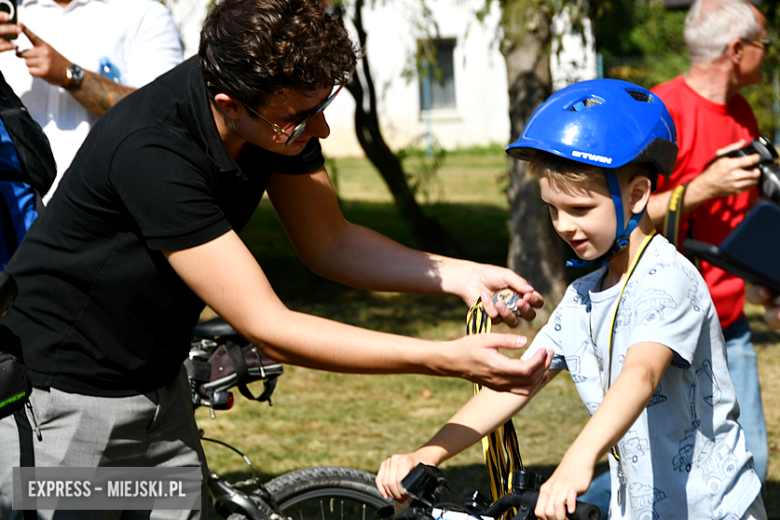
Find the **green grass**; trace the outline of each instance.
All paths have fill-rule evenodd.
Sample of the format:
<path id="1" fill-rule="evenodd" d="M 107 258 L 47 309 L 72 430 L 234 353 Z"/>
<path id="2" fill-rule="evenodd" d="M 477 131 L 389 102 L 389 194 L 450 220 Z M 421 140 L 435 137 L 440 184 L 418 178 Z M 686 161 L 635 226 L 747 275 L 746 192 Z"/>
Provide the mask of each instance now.
<path id="1" fill-rule="evenodd" d="M 196 412 L 199 425 L 207 435 L 231 442 L 249 456 L 261 474 L 268 478 L 294 469 L 318 465 L 344 465 L 375 472 L 381 460 L 394 453 L 410 451 L 422 443 L 473 394 L 471 384 L 461 380 L 416 376 L 366 376 L 335 374 L 287 366 L 274 395 L 274 407 L 247 401 L 236 392 L 236 407 L 211 421 L 206 410 Z M 456 338 L 464 334 L 465 306 L 457 298 L 371 293 L 348 288 L 312 275 L 298 260 L 268 202 L 263 202 L 242 236 L 261 264 L 278 294 L 290 308 L 369 328 L 430 339 Z M 449 155 L 438 175 L 438 191 L 425 210 L 440 220 L 475 260 L 505 265 L 508 239 L 505 222 L 508 216 L 504 192 L 506 163 L 503 154 Z M 525 464 L 549 475 L 588 418 L 569 377 L 558 376 L 515 420 Z M 415 245 L 402 223 L 378 173 L 363 159 L 337 161 L 338 188 L 343 211 L 349 220 L 369 226 L 407 245 Z M 770 518 L 780 519 L 780 348 L 780 334 L 765 327 L 753 307 L 749 309 L 756 337 L 770 445 L 769 483 L 763 492 Z M 488 490 L 480 447 L 476 446 L 452 460 L 444 467 L 457 496 L 474 489 Z M 219 473 L 242 478 L 248 474 L 244 461 L 225 449 L 206 443 L 205 448 L 210 465 Z M 532 337 L 539 322 L 521 331 Z"/>

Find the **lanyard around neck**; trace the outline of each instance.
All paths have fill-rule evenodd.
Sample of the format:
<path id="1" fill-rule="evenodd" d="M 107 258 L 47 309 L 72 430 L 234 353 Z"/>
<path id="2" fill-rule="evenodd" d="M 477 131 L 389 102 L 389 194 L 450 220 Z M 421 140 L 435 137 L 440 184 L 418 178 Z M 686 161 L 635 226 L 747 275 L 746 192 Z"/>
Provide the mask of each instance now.
<path id="1" fill-rule="evenodd" d="M 610 325 L 609 341 L 608 345 L 609 365 L 606 387 L 602 381 L 602 389 L 605 394 L 611 384 L 612 364 L 612 347 L 615 330 L 615 325 L 622 296 L 635 269 L 654 236 L 657 234 L 654 229 L 643 241 L 637 254 L 630 264 L 627 274 L 622 284 Z M 590 327 L 590 333 L 592 342 L 595 347 L 596 343 L 592 327 Z"/>
<path id="2" fill-rule="evenodd" d="M 611 321 L 608 346 L 609 364 L 606 387 L 602 379 L 601 386 L 605 395 L 611 384 L 612 364 L 613 359 L 612 350 L 613 338 L 615 331 L 615 324 L 623 294 L 633 273 L 641 258 L 647 249 L 651 241 L 656 234 L 654 229 L 643 241 L 637 254 L 630 265 L 626 276 L 623 282 Z M 620 466 L 620 456 L 616 446 L 613 446 L 610 451 Z M 596 343 L 593 334 L 593 330 L 591 325 L 590 329 L 591 339 L 595 349 Z M 599 375 L 601 379 L 601 371 Z"/>

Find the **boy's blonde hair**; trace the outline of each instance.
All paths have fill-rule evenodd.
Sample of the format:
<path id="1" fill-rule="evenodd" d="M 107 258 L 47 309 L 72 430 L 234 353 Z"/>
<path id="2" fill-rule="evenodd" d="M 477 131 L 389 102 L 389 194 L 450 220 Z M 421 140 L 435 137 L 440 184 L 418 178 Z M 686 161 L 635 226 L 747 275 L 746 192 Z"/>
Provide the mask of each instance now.
<path id="1" fill-rule="evenodd" d="M 607 182 L 601 167 L 576 161 L 541 151 L 535 151 L 529 159 L 529 169 L 531 174 L 538 178 L 544 176 L 558 183 L 587 182 L 599 183 L 607 187 Z M 654 167 L 649 163 L 631 163 L 615 169 L 616 177 L 630 181 L 641 175 L 649 178 L 654 187 L 657 174 Z"/>

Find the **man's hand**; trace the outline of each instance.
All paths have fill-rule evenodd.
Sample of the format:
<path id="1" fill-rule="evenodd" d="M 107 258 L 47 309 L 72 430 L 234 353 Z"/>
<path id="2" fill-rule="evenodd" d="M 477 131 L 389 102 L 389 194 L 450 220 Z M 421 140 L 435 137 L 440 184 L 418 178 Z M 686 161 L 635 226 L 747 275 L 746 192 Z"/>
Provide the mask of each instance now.
<path id="1" fill-rule="evenodd" d="M 19 25 L 9 23 L 11 19 L 8 13 L 0 11 L 0 52 L 15 50 L 19 47 L 12 41 L 5 38 L 9 36 L 18 36 L 21 32 Z"/>
<path id="2" fill-rule="evenodd" d="M 748 285 L 746 292 L 747 300 L 755 304 L 764 305 L 765 309 L 765 313 L 764 317 L 767 323 L 773 328 L 780 329 L 780 295 L 774 296 L 767 288 L 760 286 Z"/>
<path id="3" fill-rule="evenodd" d="M 66 71 L 72 63 L 55 49 L 39 37 L 28 28 L 20 23 L 21 29 L 33 45 L 33 47 L 17 53 L 19 57 L 24 59 L 31 75 L 42 79 L 55 86 L 66 87 L 68 83 Z M 135 89 L 131 87 L 119 84 L 94 72 L 85 70 L 85 74 L 80 86 L 69 90 L 74 99 L 95 116 L 98 117 Z"/>
<path id="4" fill-rule="evenodd" d="M 464 378 L 497 391 L 508 391 L 515 394 L 529 396 L 546 380 L 545 372 L 550 366 L 553 355 L 552 351 L 540 350 L 531 357 L 524 360 L 507 358 L 499 349 L 520 349 L 528 345 L 525 337 L 509 334 L 480 334 L 468 336 L 452 341 L 443 358 L 446 375 Z"/>
<path id="5" fill-rule="evenodd" d="M 540 520 L 565 520 L 567 512 L 572 514 L 575 510 L 577 497 L 588 490 L 593 474 L 593 466 L 586 464 L 584 460 L 578 460 L 572 453 L 568 452 L 552 475 L 540 488 L 535 514 Z"/>
<path id="6" fill-rule="evenodd" d="M 739 194 L 756 186 L 760 179 L 760 172 L 759 168 L 753 168 L 760 160 L 760 154 L 753 154 L 748 156 L 738 157 L 724 157 L 715 161 L 700 174 L 689 182 L 683 197 L 681 214 L 687 214 L 693 211 L 702 204 L 710 200 Z M 660 231 L 663 227 L 673 190 L 652 194 L 647 209 L 655 227 Z M 716 157 L 744 147 L 747 143 L 741 140 L 716 151 Z"/>
<path id="7" fill-rule="evenodd" d="M 706 200 L 739 194 L 757 185 L 760 178 L 760 170 L 752 167 L 758 164 L 760 157 L 759 153 L 742 157 L 724 157 L 715 161 L 698 176 L 695 180 L 691 181 L 689 188 L 695 185 L 700 189 Z M 747 143 L 742 140 L 716 151 L 716 155 L 721 155 L 744 147 Z"/>
<path id="8" fill-rule="evenodd" d="M 461 275 L 463 282 L 459 294 L 469 306 L 474 304 L 477 297 L 481 297 L 485 311 L 494 322 L 502 321 L 511 327 L 516 327 L 519 323 L 519 317 L 502 302 L 493 305 L 493 294 L 501 289 L 510 288 L 522 297 L 517 303 L 517 310 L 523 319 L 530 321 L 536 317 L 536 310 L 544 305 L 544 298 L 524 279 L 509 269 L 492 265 L 480 264 L 471 264 L 472 272 Z"/>
<path id="9" fill-rule="evenodd" d="M 382 462 L 376 477 L 375 482 L 380 493 L 386 498 L 390 498 L 399 502 L 402 502 L 408 497 L 400 484 L 404 477 L 421 462 L 430 465 L 434 465 L 433 461 L 426 460 L 417 452 L 412 453 L 394 455 Z"/>
<path id="10" fill-rule="evenodd" d="M 17 56 L 24 59 L 31 75 L 35 77 L 39 77 L 51 84 L 60 87 L 64 87 L 68 82 L 66 74 L 66 70 L 72 63 L 55 49 L 35 34 L 28 28 L 20 23 L 19 26 L 24 34 L 28 37 L 33 47 L 17 53 Z"/>

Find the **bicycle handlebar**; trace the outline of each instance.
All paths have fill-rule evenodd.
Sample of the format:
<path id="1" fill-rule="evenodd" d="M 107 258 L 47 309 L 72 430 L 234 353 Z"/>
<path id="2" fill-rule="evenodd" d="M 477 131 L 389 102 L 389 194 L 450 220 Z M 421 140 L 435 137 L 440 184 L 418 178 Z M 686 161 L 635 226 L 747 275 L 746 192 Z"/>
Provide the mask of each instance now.
<path id="1" fill-rule="evenodd" d="M 526 490 L 522 491 L 515 491 L 498 499 L 496 502 L 481 514 L 490 517 L 497 518 L 513 507 L 519 510 L 527 509 L 531 514 L 535 508 L 538 501 L 539 491 L 535 490 Z M 600 509 L 596 505 L 577 501 L 575 511 L 567 516 L 570 520 L 598 520 L 600 517 Z"/>
<path id="2" fill-rule="evenodd" d="M 541 479 L 535 472 L 521 470 L 513 473 L 513 490 L 491 504 L 480 492 L 474 492 L 464 505 L 451 502 L 448 484 L 440 471 L 436 467 L 419 464 L 401 481 L 402 488 L 413 500 L 409 508 L 395 516 L 392 520 L 430 520 L 433 509 L 452 510 L 466 513 L 476 519 L 485 518 L 499 518 L 512 508 L 516 509 L 517 513 L 512 520 L 535 520 L 534 511 L 538 502 Z M 566 515 L 571 520 L 599 520 L 601 512 L 597 505 L 577 501 L 574 513 Z M 392 515 L 393 511 L 388 510 L 387 515 L 380 511 L 378 516 L 387 518 Z"/>

